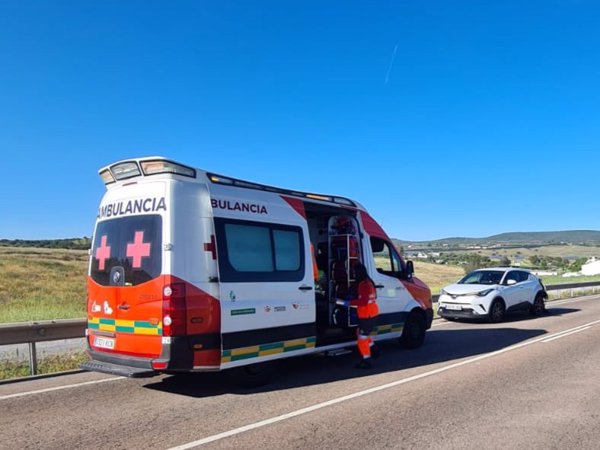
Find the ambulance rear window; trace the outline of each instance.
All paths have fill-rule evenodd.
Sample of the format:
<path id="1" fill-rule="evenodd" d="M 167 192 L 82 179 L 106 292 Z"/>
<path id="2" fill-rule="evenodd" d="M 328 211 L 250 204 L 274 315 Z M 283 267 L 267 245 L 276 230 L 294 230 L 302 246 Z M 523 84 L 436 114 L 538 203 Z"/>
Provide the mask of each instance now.
<path id="1" fill-rule="evenodd" d="M 158 277 L 161 273 L 162 219 L 161 215 L 143 215 L 108 220 L 99 222 L 96 229 L 91 255 L 91 278 L 102 286 L 131 286 L 140 284 Z"/>

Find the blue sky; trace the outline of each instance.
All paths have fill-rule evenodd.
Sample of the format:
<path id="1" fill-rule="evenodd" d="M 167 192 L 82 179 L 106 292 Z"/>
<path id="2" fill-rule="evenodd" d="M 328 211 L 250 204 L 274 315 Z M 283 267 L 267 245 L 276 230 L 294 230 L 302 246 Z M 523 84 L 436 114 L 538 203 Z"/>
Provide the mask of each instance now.
<path id="1" fill-rule="evenodd" d="M 3 174 L 0 180 L 0 238 L 44 239 L 90 235 L 103 186 L 96 172 L 101 165 L 132 156 L 163 155 L 203 169 L 271 185 L 346 196 L 360 200 L 393 238 L 423 240 L 455 236 L 481 237 L 502 232 L 600 228 L 597 206 L 600 129 L 600 1 L 428 1 L 408 0 L 384 2 L 324 1 L 29 1 L 7 0 L 0 3 L 0 146 Z"/>

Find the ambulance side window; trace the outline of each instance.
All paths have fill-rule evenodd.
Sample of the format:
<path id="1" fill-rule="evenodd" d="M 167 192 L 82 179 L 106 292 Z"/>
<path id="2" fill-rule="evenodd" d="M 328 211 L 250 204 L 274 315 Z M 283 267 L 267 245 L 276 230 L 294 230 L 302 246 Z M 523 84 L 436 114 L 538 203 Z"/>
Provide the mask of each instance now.
<path id="1" fill-rule="evenodd" d="M 390 243 L 380 238 L 370 237 L 371 246 L 373 254 L 376 270 L 381 273 L 392 276 L 399 276 L 403 267 L 402 262 L 397 252 Z"/>
<path id="2" fill-rule="evenodd" d="M 304 246 L 302 229 L 294 226 L 216 218 L 215 222 L 217 234 L 218 257 L 220 281 L 227 282 L 301 281 L 304 277 Z"/>

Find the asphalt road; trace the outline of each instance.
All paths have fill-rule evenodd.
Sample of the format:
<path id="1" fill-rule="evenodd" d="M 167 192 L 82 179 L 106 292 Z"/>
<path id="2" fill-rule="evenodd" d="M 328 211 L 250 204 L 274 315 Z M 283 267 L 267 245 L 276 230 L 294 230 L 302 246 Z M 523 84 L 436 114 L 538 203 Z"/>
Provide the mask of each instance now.
<path id="1" fill-rule="evenodd" d="M 166 376 L 138 380 L 86 373 L 0 385 L 0 448 L 59 449 L 168 449 L 176 447 L 290 449 L 319 448 L 345 449 L 368 448 L 455 448 L 598 449 L 600 440 L 600 296 L 550 303 L 548 314 L 540 319 L 516 314 L 500 325 L 435 321 L 423 347 L 412 351 L 402 350 L 392 343 L 382 344 L 383 354 L 372 371 L 354 370 L 355 354 L 336 357 L 314 356 L 287 360 L 267 387 L 245 390 L 234 387 L 218 374 Z"/>

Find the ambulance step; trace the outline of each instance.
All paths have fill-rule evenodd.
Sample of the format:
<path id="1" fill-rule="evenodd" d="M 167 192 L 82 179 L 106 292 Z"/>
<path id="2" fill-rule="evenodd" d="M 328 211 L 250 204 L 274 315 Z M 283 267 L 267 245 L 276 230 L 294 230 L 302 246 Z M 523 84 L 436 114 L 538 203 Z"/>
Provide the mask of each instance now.
<path id="1" fill-rule="evenodd" d="M 85 370 L 99 372 L 108 374 L 134 378 L 151 377 L 159 374 L 152 369 L 146 368 L 139 368 L 96 361 L 91 361 L 81 365 L 80 367 Z"/>
<path id="2" fill-rule="evenodd" d="M 326 356 L 335 357 L 344 355 L 352 353 L 352 350 L 348 348 L 341 348 L 343 349 L 338 349 L 326 351 L 325 354 Z"/>

